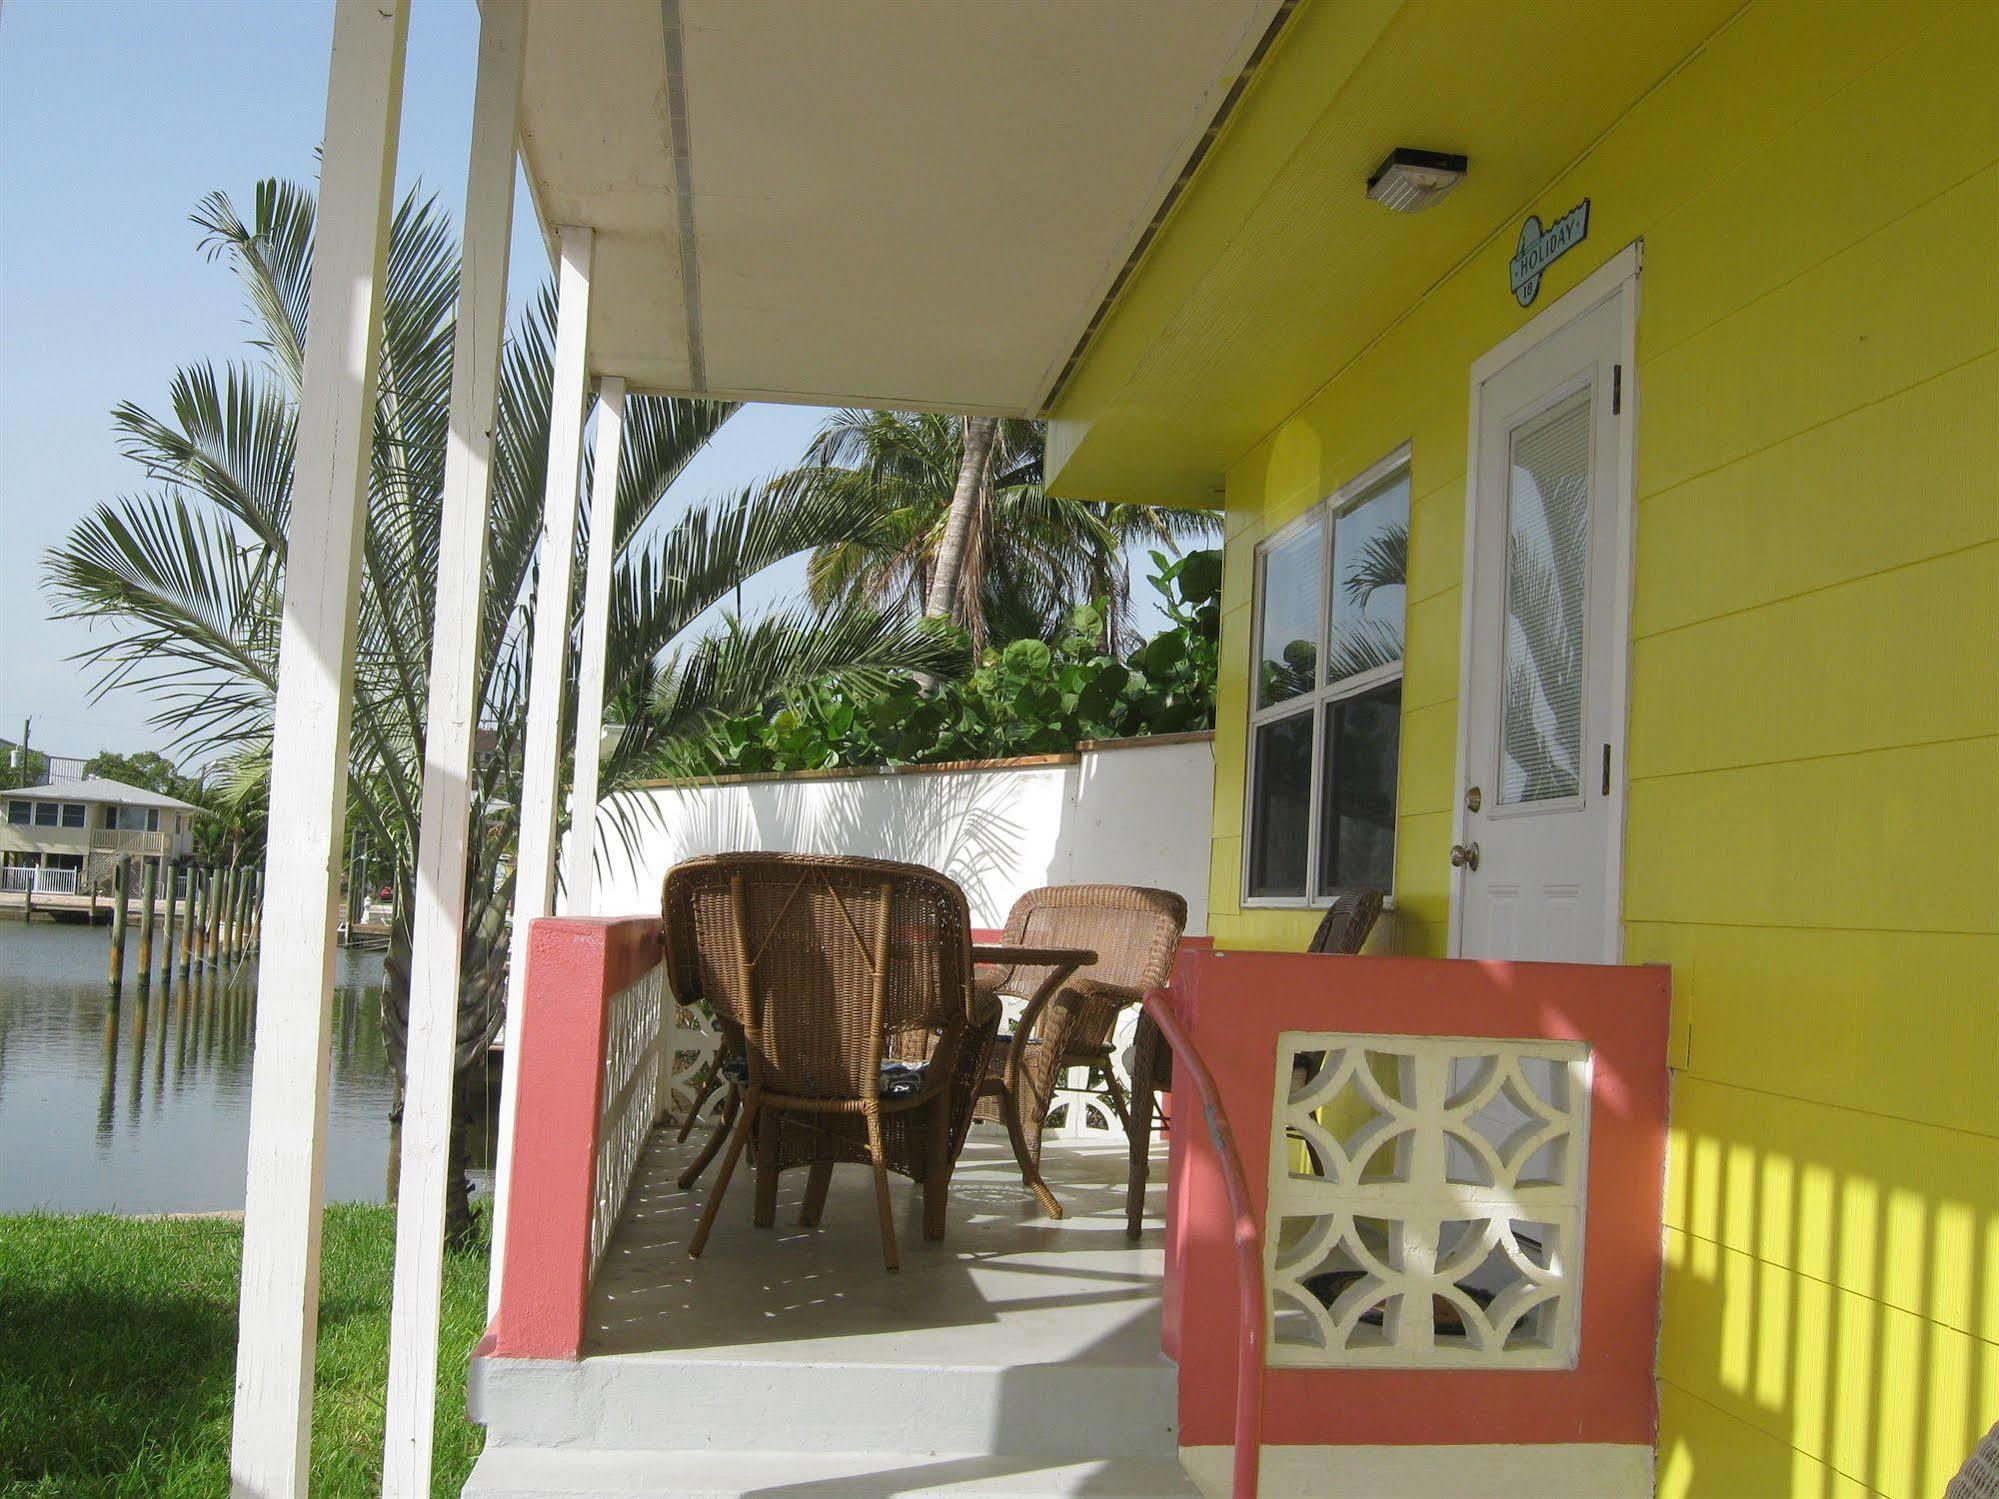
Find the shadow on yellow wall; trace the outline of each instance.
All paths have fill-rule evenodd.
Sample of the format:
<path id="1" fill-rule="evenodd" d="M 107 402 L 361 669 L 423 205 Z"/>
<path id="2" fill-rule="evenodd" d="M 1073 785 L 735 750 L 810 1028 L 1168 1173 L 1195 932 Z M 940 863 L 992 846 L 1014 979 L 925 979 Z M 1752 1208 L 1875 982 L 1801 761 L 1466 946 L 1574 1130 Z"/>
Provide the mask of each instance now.
<path id="1" fill-rule="evenodd" d="M 1937 1496 L 1999 1412 L 1999 1344 L 1978 1334 L 1999 1327 L 1999 1206 L 1993 1183 L 1965 1182 L 1966 1196 L 1941 1198 L 1853 1173 L 1829 1151 L 1814 1159 L 1773 1152 L 1753 1140 L 1721 1138 L 1673 1129 L 1667 1218 L 1666 1263 L 1660 1367 L 1663 1435 L 1658 1460 L 1660 1496 Z"/>

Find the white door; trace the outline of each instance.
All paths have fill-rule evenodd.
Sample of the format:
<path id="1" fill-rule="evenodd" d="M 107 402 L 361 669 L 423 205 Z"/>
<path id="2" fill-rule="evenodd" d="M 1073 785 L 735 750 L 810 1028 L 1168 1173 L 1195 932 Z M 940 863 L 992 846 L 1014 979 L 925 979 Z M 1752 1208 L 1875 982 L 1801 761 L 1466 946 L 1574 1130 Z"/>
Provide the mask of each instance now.
<path id="1" fill-rule="evenodd" d="M 1453 911 L 1454 952 L 1465 957 L 1612 962 L 1619 958 L 1626 638 L 1628 631 L 1630 367 L 1635 281 L 1625 278 L 1607 292 L 1598 288 L 1575 316 L 1558 304 L 1525 332 L 1556 324 L 1522 349 L 1516 336 L 1475 373 L 1463 710 Z"/>

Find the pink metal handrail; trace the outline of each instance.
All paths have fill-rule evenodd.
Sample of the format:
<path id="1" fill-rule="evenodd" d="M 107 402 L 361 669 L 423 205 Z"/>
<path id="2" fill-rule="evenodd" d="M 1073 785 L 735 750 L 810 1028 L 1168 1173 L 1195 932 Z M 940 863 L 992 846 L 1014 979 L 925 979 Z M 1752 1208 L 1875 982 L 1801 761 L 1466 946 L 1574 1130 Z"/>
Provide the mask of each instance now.
<path id="1" fill-rule="evenodd" d="M 1256 1499 L 1259 1483 L 1263 1394 L 1263 1345 L 1265 1314 L 1262 1235 L 1257 1212 L 1216 1084 L 1170 1004 L 1166 990 L 1151 991 L 1143 1004 L 1176 1058 L 1176 1075 L 1190 1078 L 1200 1098 L 1202 1114 L 1219 1159 L 1234 1219 L 1233 1234 L 1237 1257 L 1240 1307 L 1233 1459 L 1232 1499 Z"/>

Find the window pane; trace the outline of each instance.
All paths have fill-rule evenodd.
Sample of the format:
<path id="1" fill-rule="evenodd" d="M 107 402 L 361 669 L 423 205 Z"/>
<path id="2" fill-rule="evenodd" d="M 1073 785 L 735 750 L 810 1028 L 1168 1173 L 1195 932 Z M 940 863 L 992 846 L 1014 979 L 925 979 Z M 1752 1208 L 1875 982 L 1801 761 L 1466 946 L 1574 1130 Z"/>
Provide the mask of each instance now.
<path id="1" fill-rule="evenodd" d="M 36 826 L 54 826 L 58 824 L 59 805 L 52 802 L 35 802 L 34 807 L 34 818 Z"/>
<path id="2" fill-rule="evenodd" d="M 1321 804 L 1321 831 L 1318 887 L 1320 894 L 1367 885 L 1389 892 L 1393 870 L 1402 683 L 1399 679 L 1327 705 L 1324 711 L 1327 736 Z"/>
<path id="3" fill-rule="evenodd" d="M 25 825 L 31 821 L 31 804 L 22 800 L 11 800 L 8 805 L 8 820 L 10 824 Z"/>
<path id="4" fill-rule="evenodd" d="M 83 828 L 86 824 L 86 810 L 84 804 L 62 804 L 62 825 L 67 828 Z"/>
<path id="5" fill-rule="evenodd" d="M 1260 641 L 1262 646 L 1257 704 L 1261 708 L 1310 691 L 1316 684 L 1316 642 L 1320 633 L 1322 553 L 1322 536 L 1318 522 L 1302 528 L 1263 556 Z"/>
<path id="6" fill-rule="evenodd" d="M 1328 635 L 1328 682 L 1333 682 L 1400 661 L 1403 657 L 1410 500 L 1409 478 L 1406 470 L 1339 515 L 1334 522 L 1333 590 Z"/>
<path id="7" fill-rule="evenodd" d="M 1591 390 L 1586 388 L 1512 432 L 1509 484 L 1504 669 L 1501 696 L 1500 801 L 1509 804 L 1570 797 L 1579 791 L 1581 696 L 1585 655 L 1584 620 L 1588 549 Z"/>
<path id="8" fill-rule="evenodd" d="M 1248 890 L 1253 896 L 1304 896 L 1307 873 L 1313 713 L 1307 710 L 1255 730 L 1255 775 Z"/>

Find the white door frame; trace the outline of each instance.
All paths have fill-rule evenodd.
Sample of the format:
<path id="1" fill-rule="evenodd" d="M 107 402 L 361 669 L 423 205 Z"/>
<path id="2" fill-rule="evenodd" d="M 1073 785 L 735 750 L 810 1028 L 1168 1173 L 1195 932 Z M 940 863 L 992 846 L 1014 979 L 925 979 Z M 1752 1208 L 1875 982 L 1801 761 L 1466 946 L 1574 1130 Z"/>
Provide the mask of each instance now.
<path id="1" fill-rule="evenodd" d="M 1452 819 L 1452 843 L 1464 844 L 1468 831 L 1465 801 L 1467 790 L 1475 591 L 1473 586 L 1478 527 L 1481 403 L 1484 384 L 1530 349 L 1614 298 L 1620 305 L 1618 360 L 1622 372 L 1621 401 L 1616 417 L 1622 454 L 1614 475 L 1616 580 L 1609 603 L 1608 624 L 1619 647 L 1613 651 L 1610 689 L 1619 727 L 1614 769 L 1618 791 L 1604 873 L 1606 932 L 1602 962 L 1616 964 L 1622 958 L 1622 896 L 1628 773 L 1632 593 L 1635 555 L 1635 500 L 1638 391 L 1635 344 L 1643 253 L 1643 239 L 1634 241 L 1472 364 L 1470 382 L 1456 763 Z M 1448 953 L 1462 956 L 1464 875 L 1459 871 L 1453 881 L 1448 928 Z"/>

